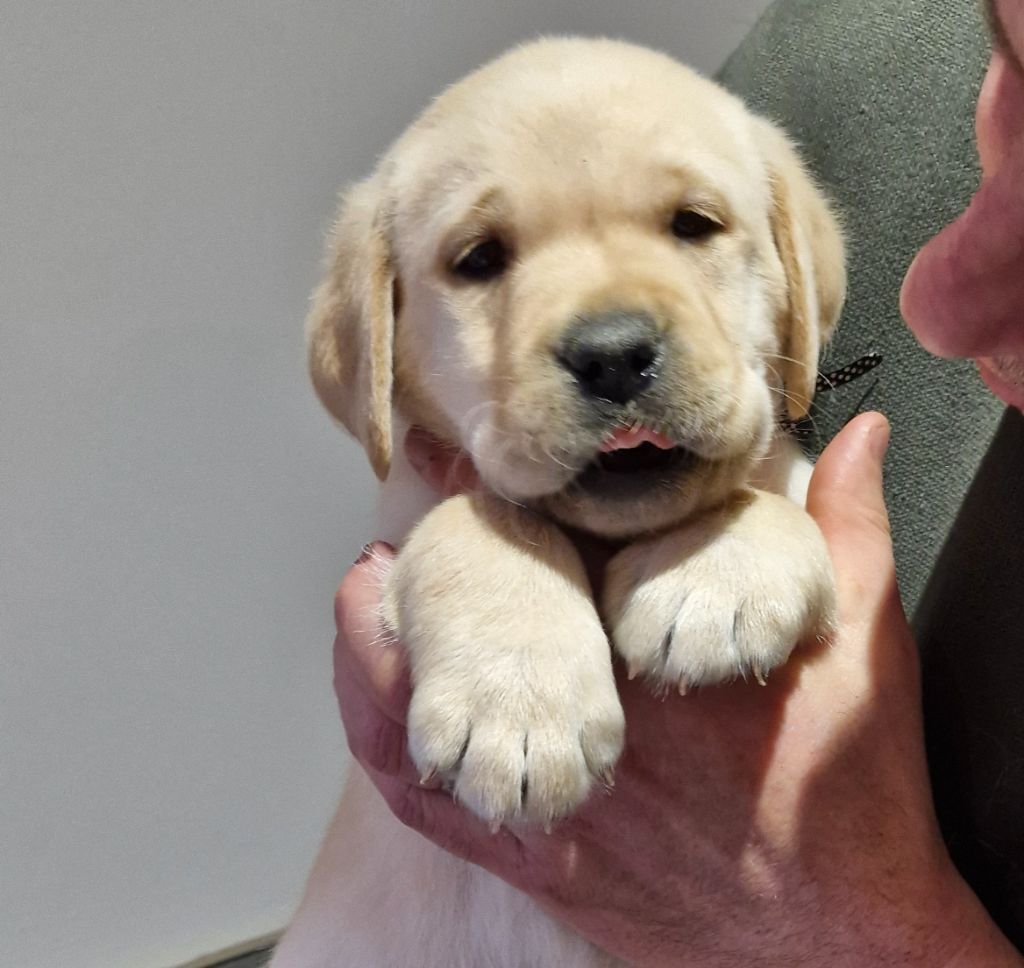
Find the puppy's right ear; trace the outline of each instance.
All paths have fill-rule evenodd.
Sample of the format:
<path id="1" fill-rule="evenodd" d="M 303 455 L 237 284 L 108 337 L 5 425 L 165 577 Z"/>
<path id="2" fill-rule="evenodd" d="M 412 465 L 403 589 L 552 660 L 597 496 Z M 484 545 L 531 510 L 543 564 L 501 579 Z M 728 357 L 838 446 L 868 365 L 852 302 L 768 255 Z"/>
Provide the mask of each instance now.
<path id="1" fill-rule="evenodd" d="M 328 411 L 363 444 L 378 479 L 386 479 L 392 458 L 391 402 L 392 398 L 394 322 L 393 288 L 396 280 L 387 240 L 383 230 L 377 182 L 372 178 L 353 186 L 345 195 L 329 241 L 327 274 L 313 294 L 312 308 L 306 323 L 310 372 L 317 395 Z"/>
<path id="2" fill-rule="evenodd" d="M 837 323 L 846 294 L 846 272 L 843 239 L 839 224 L 827 201 L 810 176 L 793 146 L 782 132 L 768 121 L 758 120 L 757 131 L 767 165 L 772 191 L 771 223 L 776 249 L 785 274 L 787 293 L 786 305 L 777 322 L 780 343 L 779 372 L 783 375 L 789 419 L 800 420 L 808 414 L 815 391 L 820 351 Z"/>

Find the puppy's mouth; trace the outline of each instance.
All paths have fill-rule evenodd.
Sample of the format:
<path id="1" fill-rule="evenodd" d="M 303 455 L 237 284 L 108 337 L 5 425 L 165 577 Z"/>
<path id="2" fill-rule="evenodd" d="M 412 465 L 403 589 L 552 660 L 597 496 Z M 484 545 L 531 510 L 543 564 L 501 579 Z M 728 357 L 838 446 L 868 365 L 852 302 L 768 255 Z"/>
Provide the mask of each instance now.
<path id="1" fill-rule="evenodd" d="M 694 452 L 676 443 L 661 432 L 643 426 L 617 429 L 602 443 L 596 456 L 575 478 L 573 485 L 591 495 L 611 498 L 632 496 L 659 484 L 667 484 L 696 465 L 699 458 Z"/>

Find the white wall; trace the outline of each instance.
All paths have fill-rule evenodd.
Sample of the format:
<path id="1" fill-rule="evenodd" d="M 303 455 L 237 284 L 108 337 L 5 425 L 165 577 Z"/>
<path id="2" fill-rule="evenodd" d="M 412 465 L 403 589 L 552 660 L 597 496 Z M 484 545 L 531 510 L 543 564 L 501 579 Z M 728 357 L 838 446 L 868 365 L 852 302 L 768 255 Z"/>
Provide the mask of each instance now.
<path id="1" fill-rule="evenodd" d="M 372 486 L 360 454 L 330 425 L 307 389 L 300 327 L 336 188 L 362 173 L 435 90 L 513 42 L 543 32 L 607 33 L 662 46 L 705 69 L 714 69 L 767 0 L 405 0 L 401 2 L 53 0 L 4 4 L 0 20 L 0 745 L 0 962 L 24 968 L 157 968 L 281 926 L 288 917 L 339 786 L 345 758 L 330 685 L 331 597 L 336 581 L 371 533 Z"/>

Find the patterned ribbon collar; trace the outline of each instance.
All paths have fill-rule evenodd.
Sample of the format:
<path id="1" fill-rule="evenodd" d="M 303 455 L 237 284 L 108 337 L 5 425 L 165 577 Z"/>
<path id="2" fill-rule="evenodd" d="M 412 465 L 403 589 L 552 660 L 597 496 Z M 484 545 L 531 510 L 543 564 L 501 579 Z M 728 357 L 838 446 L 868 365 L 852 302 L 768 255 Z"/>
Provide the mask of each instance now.
<path id="1" fill-rule="evenodd" d="M 853 362 L 826 374 L 819 374 L 815 389 L 816 393 L 822 393 L 829 392 L 856 380 L 873 370 L 882 363 L 883 358 L 880 354 L 872 352 L 861 357 Z M 785 419 L 781 421 L 782 428 L 788 432 L 798 434 L 807 429 L 811 423 L 811 419 L 809 415 L 799 420 Z"/>

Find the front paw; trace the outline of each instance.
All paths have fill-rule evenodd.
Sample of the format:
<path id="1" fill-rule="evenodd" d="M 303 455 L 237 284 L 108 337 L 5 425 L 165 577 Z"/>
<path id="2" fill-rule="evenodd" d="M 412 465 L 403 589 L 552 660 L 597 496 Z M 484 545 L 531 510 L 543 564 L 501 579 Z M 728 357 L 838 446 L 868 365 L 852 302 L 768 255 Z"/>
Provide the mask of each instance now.
<path id="1" fill-rule="evenodd" d="M 408 725 L 410 754 L 424 778 L 440 776 L 460 802 L 494 827 L 509 821 L 527 821 L 547 825 L 573 811 L 587 796 L 595 779 L 608 783 L 623 744 L 624 721 L 610 669 L 564 669 L 566 647 L 578 643 L 550 641 L 550 660 L 519 668 L 504 664 L 484 669 L 487 660 L 483 651 L 476 661 L 425 676 L 415 689 L 410 707 Z M 598 626 L 605 653 L 608 647 Z"/>
<path id="2" fill-rule="evenodd" d="M 749 676 L 762 683 L 769 672 L 786 661 L 798 641 L 831 632 L 835 610 L 834 582 L 825 543 L 813 520 L 801 508 L 776 495 L 757 492 L 739 495 L 732 505 L 675 531 L 627 547 L 609 563 L 603 609 L 616 647 L 632 676 L 643 674 L 684 693 L 691 687 Z"/>
<path id="3" fill-rule="evenodd" d="M 430 513 L 411 535 L 392 570 L 387 597 L 395 630 L 408 651 L 414 688 L 408 718 L 409 752 L 424 777 L 439 775 L 460 801 L 492 825 L 521 820 L 546 824 L 569 813 L 585 799 L 595 779 L 607 779 L 623 746 L 624 720 L 616 689 L 608 640 L 597 613 L 582 561 L 567 537 L 541 517 L 483 494 L 453 497 Z"/>

